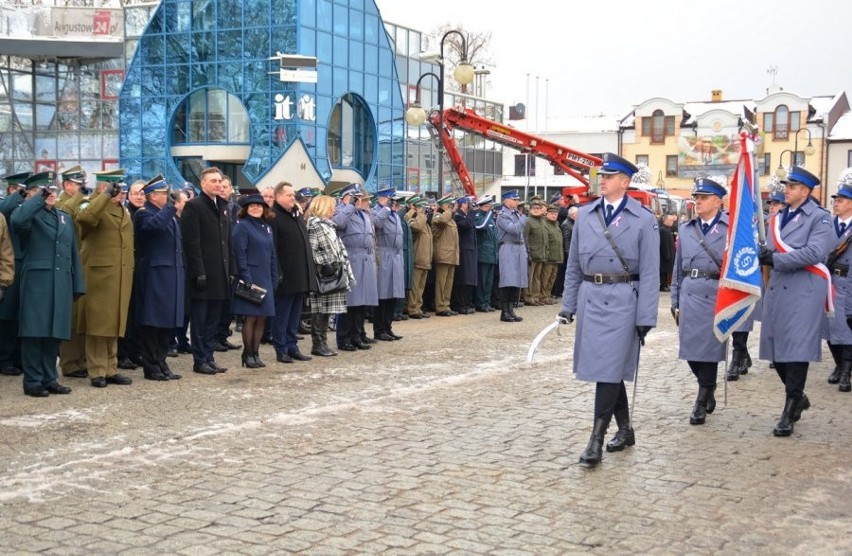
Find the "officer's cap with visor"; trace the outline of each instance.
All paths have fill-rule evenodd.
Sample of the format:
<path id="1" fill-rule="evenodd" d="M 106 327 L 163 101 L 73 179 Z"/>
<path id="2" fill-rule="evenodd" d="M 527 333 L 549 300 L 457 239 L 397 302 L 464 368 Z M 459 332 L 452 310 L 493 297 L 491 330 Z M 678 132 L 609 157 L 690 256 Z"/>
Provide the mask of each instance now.
<path id="1" fill-rule="evenodd" d="M 701 178 L 695 178 L 693 189 L 691 193 L 692 196 L 711 195 L 715 195 L 720 198 L 724 198 L 727 192 L 723 186 L 713 179 L 703 177 Z"/>
<path id="2" fill-rule="evenodd" d="M 68 181 L 76 183 L 81 185 L 86 182 L 86 173 L 81 166 L 77 165 L 73 167 L 66 170 L 61 173 L 61 177 L 63 181 Z"/>
<path id="3" fill-rule="evenodd" d="M 801 184 L 806 186 L 811 189 L 820 184 L 820 180 L 814 175 L 803 168 L 797 166 L 793 166 L 789 170 L 786 176 L 780 180 L 782 184 L 788 185 L 793 184 Z"/>
<path id="4" fill-rule="evenodd" d="M 630 177 L 638 171 L 638 167 L 629 161 L 613 153 L 604 153 L 602 166 L 598 170 L 598 174 L 607 175 L 612 175 L 622 173 Z"/>
<path id="5" fill-rule="evenodd" d="M 837 193 L 831 196 L 833 199 L 840 198 L 852 199 L 852 168 L 848 168 L 843 171 L 837 184 Z"/>

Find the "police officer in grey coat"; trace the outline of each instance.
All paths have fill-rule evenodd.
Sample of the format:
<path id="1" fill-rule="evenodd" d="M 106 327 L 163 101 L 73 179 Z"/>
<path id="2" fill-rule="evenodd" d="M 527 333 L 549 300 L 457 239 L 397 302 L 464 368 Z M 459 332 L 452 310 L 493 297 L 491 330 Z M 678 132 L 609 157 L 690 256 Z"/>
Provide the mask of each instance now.
<path id="1" fill-rule="evenodd" d="M 371 347 L 362 340 L 361 332 L 363 328 L 367 306 L 376 306 L 378 302 L 377 277 L 374 228 L 369 213 L 360 207 L 361 203 L 369 204 L 369 193 L 364 200 L 358 200 L 362 193 L 359 184 L 349 184 L 342 189 L 338 196 L 340 201 L 336 208 L 333 220 L 341 240 L 346 248 L 351 266 L 356 279 L 355 284 L 347 294 L 346 302 L 347 312 L 338 316 L 337 335 L 337 348 L 344 351 L 353 351 L 357 349 L 367 350 Z"/>
<path id="2" fill-rule="evenodd" d="M 785 386 L 786 398 L 782 414 L 772 433 L 776 436 L 790 436 L 803 411 L 811 405 L 804 391 L 810 361 L 821 361 L 821 326 L 830 284 L 823 263 L 838 241 L 832 227 L 830 216 L 811 195 L 812 189 L 821 182 L 818 178 L 803 168 L 793 166 L 784 180 L 786 207 L 771 219 L 767 246 L 760 246 L 760 264 L 771 267 L 769 283 L 766 289 L 761 318 L 760 358 L 774 362 L 778 374 Z M 814 265 L 821 265 L 827 276 L 820 276 L 812 271 L 820 269 Z"/>
<path id="3" fill-rule="evenodd" d="M 639 170 L 634 164 L 612 153 L 606 153 L 600 170 L 602 198 L 581 208 L 574 226 L 565 277 L 561 317 L 571 323 L 577 314 L 573 368 L 578 379 L 597 382 L 593 430 L 588 446 L 579 458 L 581 463 L 595 465 L 601 461 L 603 439 L 611 419 L 615 415 L 619 430 L 607 446 L 607 451 L 619 451 L 636 443 L 630 422 L 628 400 L 624 381 L 634 381 L 640 347 L 650 329 L 656 325 L 659 296 L 659 232 L 656 217 L 637 201 L 627 196 L 631 176 Z"/>
<path id="4" fill-rule="evenodd" d="M 692 425 L 705 424 L 706 414 L 714 412 L 716 401 L 714 396 L 718 370 L 718 362 L 725 359 L 725 344 L 718 341 L 713 331 L 714 313 L 722 260 L 727 238 L 728 216 L 722 212 L 722 204 L 726 191 L 722 185 L 708 178 L 698 178 L 695 182 L 692 194 L 696 204 L 696 217 L 681 226 L 675 256 L 671 289 L 671 306 L 673 315 L 679 326 L 679 358 L 686 360 L 699 385 L 697 397 L 689 420 Z"/>
<path id="5" fill-rule="evenodd" d="M 514 308 L 519 298 L 520 290 L 528 286 L 527 251 L 524 239 L 524 230 L 526 222 L 526 216 L 522 215 L 518 210 L 520 198 L 518 190 L 514 189 L 502 194 L 503 206 L 498 215 L 496 221 L 499 245 L 498 258 L 499 280 L 498 285 L 501 295 L 501 315 L 500 320 L 504 322 L 522 322 L 522 318 L 514 313 Z"/>
<path id="6" fill-rule="evenodd" d="M 374 338 L 383 341 L 391 341 L 403 339 L 392 331 L 393 315 L 396 302 L 405 297 L 403 247 L 403 232 L 400 216 L 390 207 L 391 199 L 396 193 L 393 188 L 376 191 L 377 203 L 372 212 L 376 233 L 377 248 L 379 256 L 378 267 L 378 307 L 373 318 Z"/>
<path id="7" fill-rule="evenodd" d="M 850 381 L 850 371 L 852 371 L 852 334 L 843 317 L 845 306 L 849 304 L 849 299 L 852 295 L 852 279 L 849 274 L 852 263 L 852 250 L 848 249 L 852 242 L 852 168 L 842 176 L 836 195 L 832 195 L 835 215 L 833 222 L 836 238 L 836 246 L 828 257 L 827 264 L 836 292 L 835 304 L 837 308 L 837 317 L 824 319 L 823 337 L 828 340 L 828 344 L 835 363 L 834 370 L 828 379 L 828 384 L 837 384 L 840 392 L 849 392 L 852 388 Z"/>

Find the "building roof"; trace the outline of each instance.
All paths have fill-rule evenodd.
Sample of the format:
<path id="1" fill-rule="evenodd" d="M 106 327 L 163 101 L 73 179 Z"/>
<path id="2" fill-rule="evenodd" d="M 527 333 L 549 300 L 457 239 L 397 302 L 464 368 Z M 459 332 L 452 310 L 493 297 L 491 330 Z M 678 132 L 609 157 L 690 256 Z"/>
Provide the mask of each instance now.
<path id="1" fill-rule="evenodd" d="M 755 111 L 753 100 L 732 100 L 728 101 L 714 102 L 709 101 L 693 102 L 688 102 L 684 104 L 684 111 L 691 116 L 689 119 L 682 122 L 683 127 L 693 124 L 699 117 L 708 112 L 717 109 L 726 111 L 741 116 L 743 115 L 743 105 L 748 106 L 750 110 Z"/>
<path id="2" fill-rule="evenodd" d="M 829 134 L 828 139 L 833 141 L 848 140 L 852 140 L 852 111 L 849 111 L 839 118 Z"/>

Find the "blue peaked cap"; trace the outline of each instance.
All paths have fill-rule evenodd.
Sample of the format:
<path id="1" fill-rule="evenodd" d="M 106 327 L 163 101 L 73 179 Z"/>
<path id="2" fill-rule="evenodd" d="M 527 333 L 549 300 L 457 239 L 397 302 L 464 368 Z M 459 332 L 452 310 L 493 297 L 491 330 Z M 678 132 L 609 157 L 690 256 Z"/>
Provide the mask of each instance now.
<path id="1" fill-rule="evenodd" d="M 768 201 L 773 202 L 786 203 L 784 192 L 780 190 L 774 192 L 768 197 Z"/>
<path id="2" fill-rule="evenodd" d="M 812 189 L 816 186 L 820 184 L 820 180 L 814 175 L 803 168 L 794 165 L 789 171 L 786 177 L 780 180 L 783 184 L 796 183 L 802 184 Z"/>
<path id="3" fill-rule="evenodd" d="M 397 191 L 393 188 L 389 188 L 387 189 L 379 190 L 374 194 L 378 197 L 391 197 L 395 195 Z"/>
<path id="4" fill-rule="evenodd" d="M 715 181 L 708 178 L 695 178 L 692 195 L 699 195 L 710 194 L 715 195 L 721 198 L 724 198 L 726 194 L 726 189 Z"/>
<path id="5" fill-rule="evenodd" d="M 503 200 L 514 199 L 520 199 L 519 191 L 517 189 L 513 189 L 502 193 L 501 197 Z"/>
<path id="6" fill-rule="evenodd" d="M 841 197 L 845 198 L 852 199 L 852 186 L 844 186 L 839 188 L 836 194 L 831 196 L 833 198 Z"/>
<path id="7" fill-rule="evenodd" d="M 610 175 L 611 174 L 623 173 L 630 177 L 632 177 L 638 170 L 637 166 L 625 159 L 613 153 L 604 153 L 603 158 L 603 165 L 599 168 L 598 173 Z"/>

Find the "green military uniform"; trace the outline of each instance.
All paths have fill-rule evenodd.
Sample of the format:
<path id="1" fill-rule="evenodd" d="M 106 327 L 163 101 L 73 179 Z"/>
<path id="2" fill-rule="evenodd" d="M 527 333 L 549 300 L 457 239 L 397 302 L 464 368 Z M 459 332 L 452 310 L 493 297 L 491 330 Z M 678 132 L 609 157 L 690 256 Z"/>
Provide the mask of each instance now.
<path id="1" fill-rule="evenodd" d="M 28 395 L 42 397 L 52 393 L 67 393 L 71 390 L 57 384 L 56 363 L 60 341 L 69 338 L 71 333 L 71 315 L 73 298 L 85 292 L 73 222 L 67 214 L 47 205 L 45 196 L 37 195 L 28 199 L 12 214 L 11 225 L 19 236 L 24 250 L 23 262 L 20 277 L 20 298 L 26 302 L 26 310 L 20 313 L 19 331 L 24 374 L 23 387 Z M 50 186 L 53 181 L 53 171 L 31 176 L 27 183 L 28 189 Z"/>
<path id="2" fill-rule="evenodd" d="M 558 223 L 555 219 L 551 221 L 546 215 L 544 218 L 544 226 L 547 236 L 547 242 L 546 261 L 542 273 L 541 301 L 548 305 L 556 304 L 557 302 L 551 295 L 558 271 L 558 269 L 564 260 L 563 239 L 562 231 Z M 557 215 L 559 209 L 555 206 L 548 207 L 548 214 Z"/>
<path id="3" fill-rule="evenodd" d="M 134 269 L 134 241 L 132 220 L 126 207 L 112 202 L 113 197 L 107 192 L 93 196 L 89 204 L 79 211 L 77 221 L 81 230 L 81 257 L 88 293 L 78 313 L 76 326 L 78 333 L 86 335 L 85 346 L 89 375 L 92 379 L 105 378 L 109 382 L 111 377 L 117 374 L 117 338 L 124 335 L 127 321 Z M 110 181 L 115 182 L 123 177 L 121 170 L 110 174 L 97 174 L 98 181 Z"/>
<path id="4" fill-rule="evenodd" d="M 433 243 L 433 260 L 435 268 L 435 296 L 436 316 L 452 316 L 458 314 L 450 309 L 450 300 L 455 270 L 459 263 L 460 252 L 457 226 L 454 220 L 452 208 L 453 198 L 449 195 L 438 200 L 437 204 L 442 208 L 443 212 L 434 214 L 431 224 Z"/>
<path id="5" fill-rule="evenodd" d="M 545 226 L 546 218 L 542 216 L 529 216 L 526 221 L 524 232 L 527 245 L 529 260 L 529 270 L 528 287 L 524 297 L 524 302 L 529 305 L 542 305 L 544 293 L 542 287 L 542 275 L 547 258 L 548 235 Z M 531 205 L 544 205 L 539 201 L 534 201 Z"/>
<path id="6" fill-rule="evenodd" d="M 76 331 L 76 327 L 72 326 L 71 337 L 60 345 L 59 354 L 59 365 L 63 376 L 83 377 L 87 376 L 87 364 L 85 350 L 85 336 Z M 64 182 L 68 181 L 79 184 L 80 188 L 74 195 L 69 195 L 66 191 L 62 191 L 56 203 L 57 208 L 69 214 L 74 223 L 77 236 L 78 249 L 80 249 L 80 230 L 76 219 L 83 203 L 88 203 L 89 199 L 84 192 L 83 187 L 86 181 L 86 174 L 80 166 L 76 166 L 60 174 Z M 76 323 L 80 306 L 84 303 L 81 299 L 74 302 L 72 310 L 72 323 Z"/>

